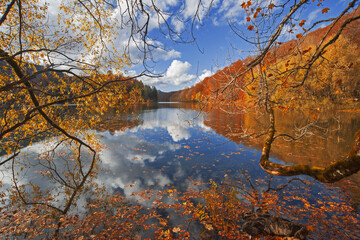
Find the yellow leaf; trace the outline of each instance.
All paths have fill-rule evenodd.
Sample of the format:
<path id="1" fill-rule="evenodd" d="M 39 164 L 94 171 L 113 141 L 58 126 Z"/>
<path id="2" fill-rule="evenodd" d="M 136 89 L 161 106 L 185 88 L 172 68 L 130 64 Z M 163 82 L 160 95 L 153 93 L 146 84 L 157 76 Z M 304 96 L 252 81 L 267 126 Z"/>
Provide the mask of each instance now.
<path id="1" fill-rule="evenodd" d="M 213 226 L 210 224 L 205 224 L 205 228 L 210 231 L 213 230 Z"/>

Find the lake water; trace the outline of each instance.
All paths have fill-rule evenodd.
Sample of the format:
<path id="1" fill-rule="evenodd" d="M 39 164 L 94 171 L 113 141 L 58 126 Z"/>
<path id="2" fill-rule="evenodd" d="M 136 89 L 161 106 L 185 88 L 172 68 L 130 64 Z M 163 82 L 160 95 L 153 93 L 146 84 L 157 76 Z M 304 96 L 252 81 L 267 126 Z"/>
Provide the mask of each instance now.
<path id="1" fill-rule="evenodd" d="M 210 179 L 218 181 L 222 180 L 225 174 L 229 174 L 241 169 L 247 169 L 250 173 L 259 177 L 265 174 L 258 165 L 260 154 L 256 149 L 248 148 L 241 144 L 234 142 L 219 134 L 206 124 L 205 115 L 199 115 L 195 109 L 177 108 L 175 103 L 173 106 L 165 105 L 155 109 L 145 109 L 138 112 L 138 125 L 123 129 L 114 129 L 98 133 L 102 136 L 101 141 L 110 149 L 102 151 L 102 166 L 109 171 L 100 177 L 99 181 L 116 189 L 123 190 L 125 185 L 136 184 L 130 191 L 139 191 L 149 189 L 161 189 L 165 186 L 174 186 L 183 190 L 187 189 L 191 183 L 189 179 L 207 183 Z M 130 195 L 132 192 L 124 193 Z"/>
<path id="2" fill-rule="evenodd" d="M 256 132 L 266 125 L 266 119 L 262 116 L 247 114 L 228 114 L 218 111 L 213 111 L 207 114 L 200 114 L 196 109 L 196 105 L 175 103 L 165 103 L 136 110 L 136 115 L 131 115 L 132 121 L 124 115 L 122 119 L 111 119 L 102 125 L 98 131 L 102 142 L 109 148 L 101 152 L 102 166 L 109 171 L 100 177 L 99 181 L 120 190 L 126 185 L 137 183 L 133 190 L 139 191 L 151 188 L 162 188 L 166 185 L 186 189 L 189 179 L 205 182 L 212 180 L 222 181 L 225 175 L 235 175 L 246 170 L 253 180 L 269 177 L 260 167 L 259 162 L 263 138 L 259 138 L 243 141 L 239 134 L 245 130 L 247 133 Z M 339 160 L 347 154 L 353 145 L 354 133 L 360 128 L 360 113 L 328 112 L 321 115 L 316 128 L 312 131 L 310 137 L 306 137 L 296 142 L 281 140 L 275 142 L 272 149 L 273 161 L 288 164 L 308 164 L 323 167 L 334 161 Z M 277 128 L 279 133 L 293 133 L 295 129 L 304 125 L 305 119 L 301 113 L 288 113 L 285 119 L 279 112 Z M 360 175 L 359 173 L 332 185 L 348 193 L 358 205 L 360 196 Z M 271 180 L 285 182 L 292 178 L 280 177 L 275 177 Z M 313 181 L 310 177 L 303 177 Z"/>
<path id="3" fill-rule="evenodd" d="M 332 218 L 343 214 L 342 210 L 327 209 L 321 204 L 325 202 L 344 203 L 350 205 L 355 218 L 359 218 L 360 177 L 359 173 L 334 184 L 327 184 L 321 183 L 307 176 L 299 176 L 289 177 L 271 176 L 262 170 L 259 164 L 260 154 L 263 138 L 244 141 L 240 138 L 239 133 L 245 131 L 249 133 L 257 131 L 266 125 L 266 118 L 253 114 L 225 114 L 219 111 L 213 111 L 207 114 L 200 114 L 196 109 L 196 105 L 175 103 L 171 104 L 159 104 L 155 107 L 145 107 L 137 112 L 138 118 L 135 125 L 127 124 L 112 128 L 111 121 L 99 131 L 103 142 L 110 148 L 102 152 L 102 163 L 107 173 L 101 175 L 97 181 L 111 187 L 115 191 L 119 191 L 130 198 L 133 191 L 138 192 L 148 189 L 160 191 L 166 188 L 174 187 L 182 191 L 193 187 L 193 181 L 206 182 L 213 180 L 220 183 L 229 177 L 241 183 L 241 189 L 245 192 L 254 192 L 254 187 L 258 193 L 268 191 L 270 185 L 273 189 L 287 184 L 287 190 L 280 192 L 276 192 L 278 198 L 285 198 L 291 194 L 304 199 L 309 203 L 312 212 L 307 220 L 299 220 L 306 224 L 321 225 L 319 220 L 314 220 L 322 208 Z M 321 115 L 316 127 L 312 131 L 311 136 L 302 139 L 297 143 L 280 140 L 274 143 L 272 161 L 288 164 L 309 164 L 323 167 L 334 161 L 343 158 L 353 145 L 354 134 L 360 126 L 360 114 L 329 111 Z M 293 112 L 284 117 L 281 112 L 277 114 L 278 122 L 277 126 L 278 132 L 294 133 L 294 129 L 299 128 L 306 124 L 304 114 Z M 296 199 L 286 203 L 290 209 L 296 206 L 299 211 L 307 211 Z M 328 228 L 336 230 L 327 223 L 323 223 L 322 235 L 335 237 Z M 350 239 L 359 237 L 359 226 L 353 235 L 348 235 Z M 306 185 L 293 179 L 302 179 L 310 184 Z M 338 220 L 331 223 L 341 222 L 345 225 L 344 221 Z M 294 210 L 293 215 L 302 214 Z M 339 228 L 343 228 L 341 224 L 337 224 Z M 134 185 L 129 189 L 128 185 Z M 328 203 L 329 207 L 334 203 Z"/>
<path id="4" fill-rule="evenodd" d="M 207 114 L 198 112 L 196 105 L 192 104 L 168 103 L 160 103 L 153 106 L 143 105 L 137 108 L 134 114 L 112 115 L 107 116 L 98 128 L 89 131 L 95 133 L 105 147 L 100 151 L 101 167 L 95 182 L 106 187 L 109 192 L 124 194 L 128 199 L 133 199 L 132 193 L 151 189 L 155 191 L 161 191 L 168 188 L 175 188 L 182 192 L 194 187 L 194 181 L 206 183 L 210 181 L 220 182 L 230 179 L 244 183 L 242 190 L 250 192 L 247 188 L 260 192 L 286 185 L 290 189 L 301 192 L 306 188 L 307 201 L 314 204 L 312 209 L 316 212 L 316 203 L 330 197 L 335 202 L 344 202 L 350 205 L 355 218 L 359 218 L 360 184 L 360 173 L 356 174 L 335 184 L 326 184 L 318 182 L 307 176 L 284 177 L 272 176 L 262 170 L 259 163 L 263 138 L 258 138 L 242 141 L 240 133 L 244 132 L 249 133 L 256 132 L 266 125 L 267 120 L 262 116 L 254 114 L 227 114 L 215 110 Z M 302 139 L 297 143 L 281 140 L 275 143 L 272 149 L 273 155 L 272 161 L 287 164 L 296 164 L 300 163 L 321 166 L 325 166 L 334 161 L 343 157 L 352 147 L 354 133 L 360 128 L 360 114 L 343 112 L 322 113 L 315 129 L 313 129 L 312 136 Z M 278 123 L 277 128 L 279 132 L 293 133 L 295 128 L 299 128 L 305 124 L 303 114 L 292 112 L 283 117 L 281 113 L 277 114 Z M 26 185 L 30 182 L 55 193 L 56 189 L 44 181 L 36 173 L 42 169 L 39 165 L 27 169 L 19 179 L 22 184 Z M 24 148 L 24 156 L 28 159 L 35 158 L 48 143 L 43 141 Z M 3 186 L 11 186 L 11 179 L 3 174 Z M 282 191 L 278 193 L 283 198 L 287 197 L 287 191 Z M 307 182 L 310 186 L 305 186 L 301 181 Z M 351 236 L 359 236 L 360 231 Z M 294 205 L 300 204 L 293 201 Z"/>

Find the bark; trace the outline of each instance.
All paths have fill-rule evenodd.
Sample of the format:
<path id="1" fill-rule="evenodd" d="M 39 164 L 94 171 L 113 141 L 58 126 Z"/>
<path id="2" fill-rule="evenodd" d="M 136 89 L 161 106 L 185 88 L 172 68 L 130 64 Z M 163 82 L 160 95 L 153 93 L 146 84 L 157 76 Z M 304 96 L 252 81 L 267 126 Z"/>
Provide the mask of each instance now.
<path id="1" fill-rule="evenodd" d="M 344 159 L 341 159 L 331 164 L 327 167 L 320 167 L 309 165 L 303 165 L 301 164 L 289 166 L 281 164 L 271 162 L 269 159 L 270 152 L 272 143 L 274 139 L 275 131 L 275 120 L 273 111 L 271 108 L 270 113 L 270 126 L 268 130 L 268 134 L 263 146 L 262 153 L 260 161 L 260 165 L 264 170 L 270 174 L 275 175 L 284 176 L 307 175 L 312 177 L 319 181 L 323 182 L 330 183 L 336 182 L 344 178 L 352 175 L 356 173 L 360 170 L 360 129 L 355 135 L 355 141 L 353 146 L 351 150 Z"/>

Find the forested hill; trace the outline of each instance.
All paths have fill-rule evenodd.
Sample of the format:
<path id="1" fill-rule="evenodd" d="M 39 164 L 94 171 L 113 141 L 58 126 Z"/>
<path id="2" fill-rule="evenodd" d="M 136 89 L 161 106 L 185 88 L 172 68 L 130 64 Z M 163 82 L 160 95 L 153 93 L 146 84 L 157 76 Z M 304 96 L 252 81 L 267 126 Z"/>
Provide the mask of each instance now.
<path id="1" fill-rule="evenodd" d="M 38 89 L 40 91 L 45 88 L 51 85 L 61 84 L 61 82 L 66 82 L 69 84 L 73 82 L 79 81 L 79 85 L 82 85 L 78 78 L 71 76 L 61 72 L 55 72 L 45 71 L 46 67 L 29 63 L 24 63 L 23 69 L 28 70 L 29 75 L 34 68 L 39 73 L 30 79 L 34 89 Z M 110 71 L 109 73 L 97 76 L 100 78 L 111 79 L 121 79 L 125 80 L 121 83 L 123 86 L 125 94 L 129 94 L 131 91 L 136 90 L 138 91 L 141 97 L 142 98 L 138 100 L 149 101 L 158 101 L 158 92 L 155 87 L 146 85 L 140 80 L 135 79 L 127 80 L 128 77 L 121 75 L 113 75 Z M 11 83 L 16 76 L 12 70 L 11 67 L 6 64 L 5 61 L 0 61 L 0 75 L 2 76 L 5 83 Z M 57 92 L 52 92 L 53 94 Z M 86 78 L 86 76 L 83 77 Z"/>
<path id="2" fill-rule="evenodd" d="M 339 38 L 336 42 L 328 47 L 317 70 L 313 71 L 309 74 L 309 79 L 307 87 L 307 98 L 317 97 L 317 99 L 335 102 L 343 101 L 344 97 L 348 99 L 357 100 L 360 98 L 360 77 L 358 73 L 360 72 L 360 40 L 360 21 L 358 20 L 346 26 Z M 300 60 L 298 54 L 308 58 L 314 51 L 321 38 L 330 28 L 330 33 L 328 39 L 334 35 L 348 18 L 360 13 L 360 8 L 346 15 L 333 27 L 330 25 L 308 33 L 305 36 L 297 35 L 298 38 L 284 43 L 279 42 L 272 48 L 270 53 L 266 56 L 264 61 L 267 65 L 268 69 L 281 67 L 287 69 L 289 65 L 295 64 L 294 58 L 297 57 L 298 64 Z M 225 86 L 239 73 L 245 69 L 245 65 L 251 61 L 254 57 L 250 56 L 243 60 L 239 60 L 228 66 L 218 71 L 213 75 L 204 79 L 203 81 L 189 88 L 183 90 L 167 93 L 159 92 L 159 101 L 202 101 L 214 97 L 220 97 Z M 242 93 L 239 91 L 231 96 L 232 100 L 240 100 L 244 98 Z M 247 84 L 244 78 L 236 80 Z M 270 72 L 269 76 L 276 75 Z"/>

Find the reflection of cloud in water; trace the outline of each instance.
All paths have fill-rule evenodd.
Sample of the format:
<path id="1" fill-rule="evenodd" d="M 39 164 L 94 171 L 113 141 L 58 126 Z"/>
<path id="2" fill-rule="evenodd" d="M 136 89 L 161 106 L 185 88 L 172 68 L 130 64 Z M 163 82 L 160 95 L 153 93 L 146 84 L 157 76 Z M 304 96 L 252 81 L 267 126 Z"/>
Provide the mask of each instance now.
<path id="1" fill-rule="evenodd" d="M 138 192 L 151 188 L 161 188 L 166 185 L 173 183 L 165 173 L 161 172 L 157 169 L 153 168 L 148 164 L 164 158 L 165 153 L 179 149 L 179 145 L 168 143 L 150 143 L 145 140 L 133 135 L 129 135 L 125 133 L 120 134 L 115 136 L 108 133 L 102 133 L 101 142 L 107 146 L 107 148 L 101 151 L 100 157 L 102 161 L 102 167 L 106 170 L 98 176 L 97 182 L 113 189 L 121 189 L 128 198 L 134 190 Z M 125 188 L 125 185 L 136 184 L 132 187 Z"/>
<path id="2" fill-rule="evenodd" d="M 162 128 L 166 129 L 168 133 L 172 138 L 173 141 L 177 142 L 183 140 L 187 140 L 191 137 L 189 129 L 191 127 L 198 127 L 207 131 L 211 129 L 204 124 L 204 117 L 201 115 L 197 117 L 198 112 L 190 110 L 167 108 L 162 109 L 144 111 L 140 117 L 143 120 L 142 125 L 135 127 L 130 130 L 132 132 L 136 132 L 141 129 L 142 130 L 149 129 Z M 122 134 L 122 131 L 115 131 L 115 134 L 118 135 Z"/>
<path id="3" fill-rule="evenodd" d="M 191 136 L 190 128 L 196 128 L 205 131 L 210 131 L 209 127 L 205 126 L 203 115 L 197 116 L 198 111 L 170 108 L 147 110 L 139 114 L 142 124 L 127 131 L 115 131 L 115 135 L 108 132 L 100 133 L 102 143 L 108 146 L 101 153 L 102 167 L 106 170 L 97 179 L 98 183 L 102 184 L 115 190 L 120 190 L 129 198 L 132 192 L 138 192 L 151 188 L 157 190 L 161 190 L 165 185 L 172 184 L 179 184 L 179 179 L 184 187 L 189 187 L 193 184 L 186 179 L 187 175 L 182 162 L 173 157 L 175 153 L 169 153 L 180 150 L 182 146 L 168 142 L 150 142 L 138 134 L 143 130 L 148 130 L 165 129 L 175 143 L 184 140 L 189 140 Z M 173 168 L 174 172 L 161 171 L 155 166 L 159 164 L 164 164 L 168 167 Z M 196 180 L 201 181 L 203 180 L 199 172 Z M 135 184 L 132 188 L 124 187 L 131 184 Z M 166 156 L 171 158 L 166 160 Z"/>
<path id="4" fill-rule="evenodd" d="M 64 186 L 48 176 L 58 176 L 64 179 L 66 179 L 65 175 L 68 174 L 69 167 L 73 172 L 74 170 L 73 152 L 68 147 L 70 146 L 62 147 L 62 145 L 58 145 L 59 139 L 55 137 L 52 137 L 21 149 L 21 154 L 15 159 L 14 170 L 16 177 L 17 186 L 24 186 L 23 190 L 27 193 L 31 203 L 34 191 L 33 186 L 37 186 L 44 195 L 48 194 L 53 197 L 53 201 L 47 202 L 51 205 L 63 209 L 66 203 L 67 196 L 64 191 Z M 1 179 L 4 189 L 11 189 L 14 184 L 12 174 L 11 165 L 6 166 L 1 166 L 0 170 L 3 174 Z M 86 196 L 79 196 L 77 203 L 77 209 L 73 211 L 85 211 L 81 208 L 85 205 Z M 82 154 L 82 159 L 90 159 L 88 154 L 83 149 Z M 85 173 L 89 166 L 84 161 L 83 168 Z M 51 165 L 52 171 L 50 171 L 48 161 L 52 163 Z M 68 179 L 68 183 L 73 184 L 73 182 Z M 50 156 L 46 154 L 50 152 Z M 56 149 L 55 146 L 59 146 Z"/>
<path id="5" fill-rule="evenodd" d="M 203 115 L 195 118 L 197 111 L 167 108 L 165 109 L 147 110 L 141 113 L 142 124 L 133 128 L 128 131 L 116 131 L 113 135 L 107 132 L 101 133 L 102 137 L 100 141 L 108 147 L 101 152 L 102 167 L 106 170 L 97 178 L 97 182 L 113 189 L 122 191 L 129 198 L 132 192 L 138 192 L 152 188 L 161 190 L 165 185 L 174 184 L 177 179 L 186 178 L 186 174 L 179 160 L 172 159 L 165 159 L 166 155 L 173 156 L 172 152 L 179 150 L 182 146 L 168 142 L 150 142 L 132 133 L 137 133 L 142 130 L 151 130 L 161 128 L 166 130 L 174 142 L 190 139 L 191 135 L 189 129 L 195 127 L 208 131 L 210 129 L 205 126 Z M 166 162 L 177 169 L 173 174 L 161 171 L 153 166 L 158 161 Z M 190 184 L 186 180 L 182 183 L 186 185 Z M 131 184 L 136 184 L 132 187 L 124 187 Z"/>
<path id="6" fill-rule="evenodd" d="M 156 109 L 158 110 L 144 111 L 140 116 L 143 120 L 143 125 L 132 128 L 129 132 L 123 131 L 115 131 L 115 135 L 108 132 L 96 133 L 101 136 L 100 141 L 108 147 L 103 149 L 99 155 L 101 160 L 101 167 L 105 170 L 100 172 L 96 180 L 100 185 L 104 185 L 110 189 L 121 191 L 125 196 L 130 197 L 133 191 L 138 192 L 151 188 L 155 190 L 160 190 L 167 185 L 173 185 L 179 180 L 184 187 L 188 187 L 192 184 L 187 180 L 187 173 L 184 169 L 189 167 L 174 156 L 174 152 L 182 149 L 181 145 L 173 143 L 183 140 L 187 140 L 191 138 L 190 128 L 194 127 L 207 131 L 202 116 L 193 119 L 190 124 L 187 120 L 197 116 L 195 111 L 176 109 Z M 57 184 L 50 183 L 46 176 L 42 176 L 38 171 L 43 169 L 38 165 L 28 169 L 24 169 L 19 179 L 20 183 L 28 187 L 30 181 L 37 185 L 44 191 L 49 190 L 54 197 L 59 201 L 58 206 L 64 203 L 63 199 L 64 195 L 59 193 L 60 189 Z M 53 139 L 42 141 L 27 147 L 23 148 L 21 157 L 35 163 L 40 154 L 54 147 Z M 159 128 L 165 129 L 174 142 L 159 142 L 149 141 L 135 133 L 147 129 L 157 129 Z M 12 180 L 10 175 L 10 171 L 3 170 L 4 176 L 2 177 L 3 185 L 9 188 L 12 184 Z M 162 163 L 168 168 L 173 169 L 169 172 L 160 170 Z M 58 167 L 59 172 L 65 170 L 60 160 Z M 124 187 L 133 183 L 134 187 Z M 67 152 L 69 150 L 61 149 Z M 84 202 L 83 198 L 80 202 Z"/>
<path id="7" fill-rule="evenodd" d="M 171 137 L 172 137 L 173 141 L 177 142 L 184 139 L 184 140 L 188 140 L 191 137 L 189 131 L 187 129 L 180 126 L 172 125 L 166 127 L 167 131 Z"/>

